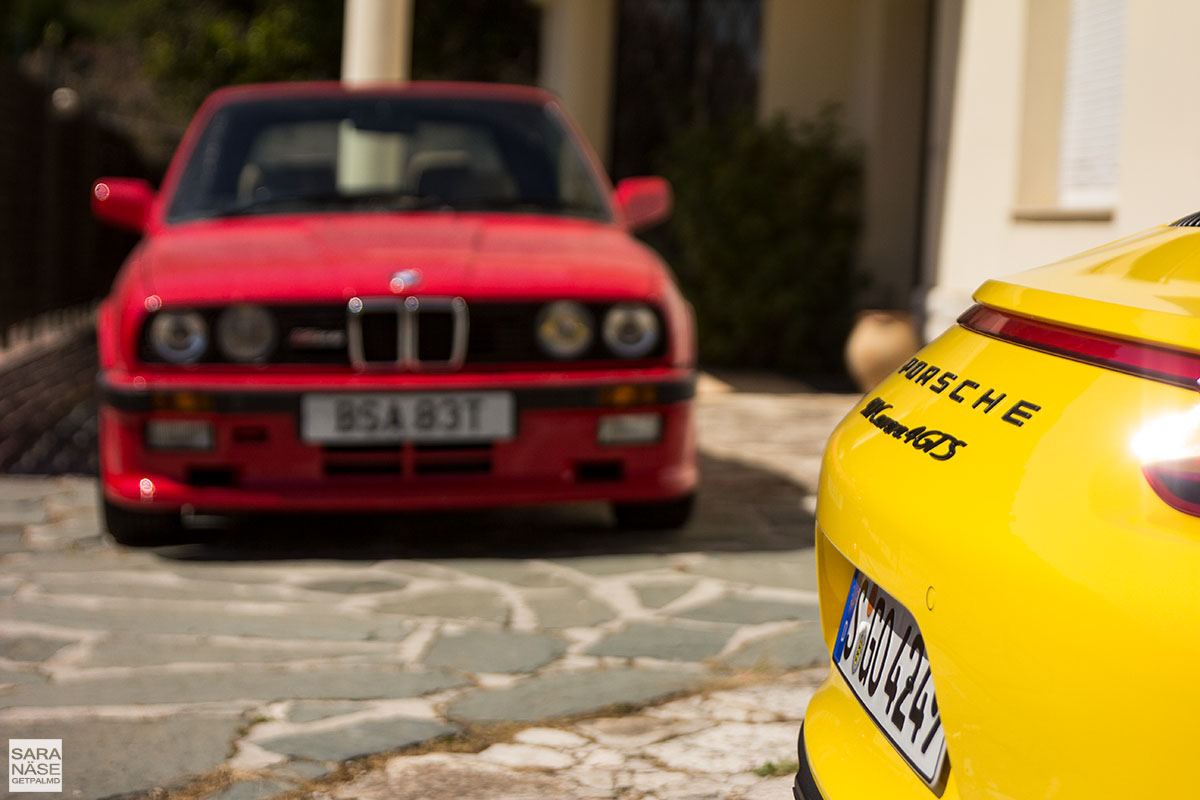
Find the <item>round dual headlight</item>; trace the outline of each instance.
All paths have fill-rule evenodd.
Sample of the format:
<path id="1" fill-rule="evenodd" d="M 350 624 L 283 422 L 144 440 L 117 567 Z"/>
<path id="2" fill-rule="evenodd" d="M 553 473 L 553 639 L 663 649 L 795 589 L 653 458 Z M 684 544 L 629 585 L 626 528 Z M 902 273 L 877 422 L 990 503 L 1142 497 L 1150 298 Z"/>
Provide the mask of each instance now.
<path id="1" fill-rule="evenodd" d="M 275 348 L 278 331 L 276 323 L 271 313 L 263 307 L 254 305 L 235 305 L 222 312 L 216 324 L 216 341 L 223 355 L 230 360 L 247 363 L 265 361 Z"/>
<path id="2" fill-rule="evenodd" d="M 613 306 L 606 314 L 603 325 L 603 334 L 604 342 L 613 353 L 624 358 L 636 358 L 644 356 L 651 352 L 660 340 L 660 327 L 657 315 L 649 306 L 639 303 L 620 303 Z"/>
<path id="3" fill-rule="evenodd" d="M 167 362 L 179 364 L 192 363 L 204 354 L 208 346 L 208 327 L 203 317 L 195 311 L 164 311 L 158 313 L 152 320 L 149 330 L 149 339 L 154 352 Z"/>
<path id="4" fill-rule="evenodd" d="M 567 359 L 580 356 L 590 347 L 594 334 L 594 324 L 591 313 L 582 305 L 576 302 L 563 300 L 551 303 L 540 310 L 536 322 L 536 333 L 539 344 L 549 356 L 559 359 Z"/>

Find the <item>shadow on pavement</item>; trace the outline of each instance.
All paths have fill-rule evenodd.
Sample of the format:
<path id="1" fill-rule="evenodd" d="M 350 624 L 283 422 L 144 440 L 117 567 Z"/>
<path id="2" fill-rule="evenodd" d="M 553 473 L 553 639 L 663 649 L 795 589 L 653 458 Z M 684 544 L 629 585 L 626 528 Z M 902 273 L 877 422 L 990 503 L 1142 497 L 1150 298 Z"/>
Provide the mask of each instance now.
<path id="1" fill-rule="evenodd" d="M 704 374 L 710 381 L 709 386 L 717 392 L 726 391 L 773 395 L 789 395 L 819 393 L 861 394 L 848 376 L 839 374 L 821 375 L 808 375 L 802 379 L 774 372 L 738 369 L 706 368 Z"/>
<path id="2" fill-rule="evenodd" d="M 809 490 L 779 473 L 733 461 L 701 455 L 702 476 L 696 512 L 688 526 L 672 533 L 616 530 L 607 504 L 589 503 L 551 507 L 395 515 L 264 515 L 223 519 L 219 528 L 193 531 L 201 542 L 158 549 L 159 557 L 183 561 L 258 561 L 312 559 L 367 561 L 387 559 L 508 558 L 521 559 L 646 553 L 780 551 L 810 547 L 813 542 L 813 517 L 800 506 Z"/>

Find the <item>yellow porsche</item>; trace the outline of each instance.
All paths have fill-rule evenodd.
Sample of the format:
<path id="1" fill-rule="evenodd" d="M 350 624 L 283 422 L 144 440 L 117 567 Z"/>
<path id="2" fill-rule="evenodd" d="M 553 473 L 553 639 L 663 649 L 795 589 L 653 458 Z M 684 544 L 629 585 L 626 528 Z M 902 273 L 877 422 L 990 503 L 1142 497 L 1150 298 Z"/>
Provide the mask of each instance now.
<path id="1" fill-rule="evenodd" d="M 822 631 L 831 655 L 831 673 L 812 701 L 799 737 L 800 767 L 793 793 L 802 800 L 972 798 L 1123 798 L 1200 796 L 1196 725 L 1200 715 L 1200 259 L 1200 214 L 1004 280 L 988 281 L 955 325 L 867 394 L 837 428 L 826 447 L 819 489 L 816 539 Z"/>

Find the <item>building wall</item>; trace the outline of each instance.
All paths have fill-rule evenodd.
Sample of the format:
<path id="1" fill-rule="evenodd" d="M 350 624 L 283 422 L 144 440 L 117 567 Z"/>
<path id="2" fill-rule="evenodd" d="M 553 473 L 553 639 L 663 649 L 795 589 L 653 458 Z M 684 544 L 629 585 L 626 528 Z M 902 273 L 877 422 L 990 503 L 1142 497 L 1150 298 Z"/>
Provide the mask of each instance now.
<path id="1" fill-rule="evenodd" d="M 836 104 L 842 107 L 846 121 L 856 132 L 862 129 L 865 117 L 863 92 L 859 91 L 860 57 L 859 35 L 864 15 L 863 3 L 858 0 L 765 0 L 763 11 L 763 62 L 759 96 L 760 114 L 767 118 L 781 111 L 797 119 L 813 117 L 827 104 Z"/>
<path id="2" fill-rule="evenodd" d="M 1200 52 L 1193 46 L 1194 32 L 1200 24 L 1200 5 L 1189 0 L 1125 0 L 1122 105 L 1116 198 L 1110 207 L 1075 209 L 1057 207 L 1048 186 L 1058 166 L 1054 135 L 1038 137 L 1038 130 L 1060 126 L 1053 89 L 1061 84 L 1062 54 L 1046 49 L 1053 18 L 1065 10 L 1048 7 L 1060 0 L 961 0 L 961 23 L 955 60 L 939 65 L 937 80 L 953 83 L 949 114 L 936 124 L 930 140 L 947 142 L 944 181 L 931 194 L 945 196 L 925 245 L 932 255 L 925 270 L 926 337 L 932 337 L 949 326 L 970 301 L 970 294 L 983 280 L 1037 266 L 1200 209 L 1200 103 L 1194 103 L 1190 77 L 1200 72 Z M 953 12 L 960 0 L 939 0 L 939 10 Z"/>
<path id="3" fill-rule="evenodd" d="M 795 120 L 811 119 L 829 105 L 837 106 L 851 138 L 861 149 L 864 169 L 863 228 L 857 263 L 870 282 L 859 301 L 863 306 L 908 307 L 911 289 L 917 276 L 922 209 L 923 149 L 931 0 L 764 0 L 763 59 L 759 97 L 760 117 L 767 119 L 781 112 Z"/>
<path id="4" fill-rule="evenodd" d="M 871 79 L 866 87 L 868 112 L 864 136 L 864 227 L 859 256 L 861 265 L 874 280 L 865 293 L 864 304 L 887 308 L 908 308 L 912 288 L 918 277 L 924 170 L 924 139 L 926 132 L 930 0 L 885 0 L 872 3 L 867 43 Z"/>

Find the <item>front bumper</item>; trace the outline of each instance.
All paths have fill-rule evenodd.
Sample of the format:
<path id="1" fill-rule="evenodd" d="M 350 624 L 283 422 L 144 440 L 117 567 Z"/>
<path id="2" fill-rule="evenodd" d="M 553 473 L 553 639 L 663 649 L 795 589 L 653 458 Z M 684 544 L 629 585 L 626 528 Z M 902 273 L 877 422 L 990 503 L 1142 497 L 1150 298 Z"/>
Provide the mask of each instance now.
<path id="1" fill-rule="evenodd" d="M 208 511 L 377 511 L 485 507 L 590 500 L 637 503 L 670 500 L 693 492 L 698 481 L 692 408 L 695 380 L 691 370 L 663 370 L 651 374 L 567 375 L 509 375 L 485 380 L 477 376 L 424 376 L 404 384 L 394 376 L 362 378 L 342 384 L 277 382 L 268 388 L 240 389 L 221 382 L 122 380 L 123 376 L 101 376 L 100 459 L 103 492 L 108 501 L 127 507 Z M 307 392 L 344 391 L 510 391 L 516 408 L 516 434 L 512 439 L 477 445 L 419 445 L 410 443 L 367 447 L 329 447 L 302 441 L 300 434 L 301 397 Z M 152 419 L 184 419 L 211 423 L 215 445 L 208 451 L 149 450 L 145 444 L 145 424 Z M 648 412 L 662 415 L 662 433 L 657 443 L 606 445 L 597 442 L 597 424 L 605 415 Z"/>

